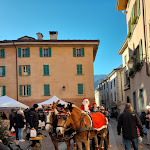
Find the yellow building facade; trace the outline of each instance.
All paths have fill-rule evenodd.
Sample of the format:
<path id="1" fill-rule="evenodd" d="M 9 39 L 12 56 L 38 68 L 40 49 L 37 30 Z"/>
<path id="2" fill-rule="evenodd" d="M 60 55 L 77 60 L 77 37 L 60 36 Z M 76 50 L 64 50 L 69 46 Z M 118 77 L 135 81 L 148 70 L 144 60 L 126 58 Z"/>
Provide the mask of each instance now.
<path id="1" fill-rule="evenodd" d="M 57 38 L 56 32 L 49 32 L 55 35 L 56 37 L 52 38 L 52 36 L 50 40 L 43 40 L 39 36 L 37 40 L 33 38 L 27 36 L 17 39 L 19 40 L 5 41 L 0 41 L 0 92 L 1 96 L 6 95 L 10 97 L 26 104 L 31 107 L 34 103 L 38 103 L 48 99 L 55 95 L 64 101 L 68 101 L 72 102 L 78 106 L 80 106 L 83 98 L 88 98 L 92 103 L 94 100 L 94 83 L 93 62 L 94 62 L 99 44 L 99 40 L 57 40 Z"/>
<path id="2" fill-rule="evenodd" d="M 150 102 L 150 94 L 149 90 L 150 86 L 150 51 L 149 53 L 150 47 L 150 1 L 148 0 L 117 0 L 117 10 L 119 11 L 123 10 L 123 13 L 126 14 L 127 30 L 127 37 L 124 43 L 118 53 L 118 54 L 122 55 L 123 64 L 124 72 L 124 85 L 125 101 L 127 102 L 131 102 L 133 106 L 134 109 L 139 112 L 141 110 L 146 108 L 146 107 Z"/>

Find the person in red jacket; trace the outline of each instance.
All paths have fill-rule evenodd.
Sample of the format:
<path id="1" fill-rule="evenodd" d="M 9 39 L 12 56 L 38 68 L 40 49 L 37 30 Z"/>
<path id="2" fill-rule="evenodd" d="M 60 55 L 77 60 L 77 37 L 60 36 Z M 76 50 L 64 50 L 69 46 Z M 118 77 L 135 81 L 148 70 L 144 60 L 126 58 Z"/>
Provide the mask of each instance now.
<path id="1" fill-rule="evenodd" d="M 90 106 L 91 108 L 90 101 L 86 98 L 84 98 L 81 105 L 81 110 L 85 111 L 86 112 L 90 113 Z"/>

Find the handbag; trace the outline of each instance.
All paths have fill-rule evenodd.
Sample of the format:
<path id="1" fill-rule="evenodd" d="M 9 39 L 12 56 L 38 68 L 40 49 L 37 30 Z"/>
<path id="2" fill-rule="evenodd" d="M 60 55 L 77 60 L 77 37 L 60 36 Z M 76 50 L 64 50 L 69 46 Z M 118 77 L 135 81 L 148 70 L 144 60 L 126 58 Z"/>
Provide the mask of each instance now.
<path id="1" fill-rule="evenodd" d="M 34 128 L 34 130 L 30 130 L 30 137 L 36 137 L 37 136 L 37 132 Z"/>

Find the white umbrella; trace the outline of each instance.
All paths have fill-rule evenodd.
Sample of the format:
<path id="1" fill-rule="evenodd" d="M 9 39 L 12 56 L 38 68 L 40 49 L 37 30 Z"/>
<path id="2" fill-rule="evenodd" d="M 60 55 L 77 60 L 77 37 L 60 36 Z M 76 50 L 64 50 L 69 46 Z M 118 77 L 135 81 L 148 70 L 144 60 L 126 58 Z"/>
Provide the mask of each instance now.
<path id="1" fill-rule="evenodd" d="M 59 104 L 66 104 L 68 103 L 64 101 L 59 99 L 59 98 L 54 95 L 53 97 L 43 102 L 39 103 L 38 104 L 39 108 L 42 108 L 42 105 L 53 104 L 54 101 L 55 103 L 59 100 L 60 100 Z"/>
<path id="2" fill-rule="evenodd" d="M 8 109 L 17 108 L 15 109 L 21 108 L 25 108 L 23 109 L 30 108 L 28 106 L 11 98 L 7 96 L 3 96 L 1 97 L 0 98 L 0 109 Z"/>

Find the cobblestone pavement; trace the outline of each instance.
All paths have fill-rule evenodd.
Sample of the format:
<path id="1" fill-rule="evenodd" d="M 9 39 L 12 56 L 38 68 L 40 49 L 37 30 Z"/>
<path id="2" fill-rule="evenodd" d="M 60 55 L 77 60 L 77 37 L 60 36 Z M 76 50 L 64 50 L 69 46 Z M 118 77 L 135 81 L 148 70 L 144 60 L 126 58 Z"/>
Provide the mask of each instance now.
<path id="1" fill-rule="evenodd" d="M 124 150 L 124 147 L 122 143 L 122 136 L 118 136 L 117 133 L 117 123 L 115 119 L 111 119 L 109 122 L 109 129 L 110 145 L 109 150 Z M 51 139 L 47 132 L 44 130 L 39 131 L 43 134 L 47 136 L 48 137 L 44 137 L 42 144 L 42 150 L 54 150 L 54 147 L 52 141 L 51 143 Z M 147 140 L 146 139 L 146 135 L 143 139 L 143 142 L 140 144 L 138 145 L 143 146 L 143 148 L 139 148 L 139 150 L 150 150 L 150 146 L 146 145 Z M 26 142 L 20 142 L 19 144 L 23 150 L 27 150 L 27 148 L 29 145 L 30 144 L 29 141 L 24 141 Z M 59 145 L 59 150 L 66 150 L 66 148 L 67 148 L 65 143 L 64 142 L 60 142 Z M 71 150 L 73 150 L 73 141 L 71 141 Z M 134 148 L 130 149 L 133 150 L 133 149 Z"/>

